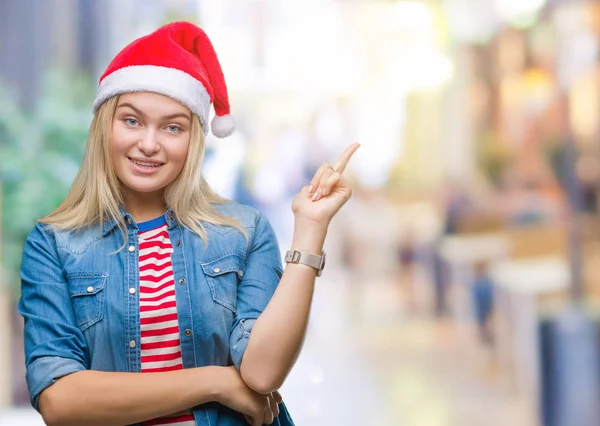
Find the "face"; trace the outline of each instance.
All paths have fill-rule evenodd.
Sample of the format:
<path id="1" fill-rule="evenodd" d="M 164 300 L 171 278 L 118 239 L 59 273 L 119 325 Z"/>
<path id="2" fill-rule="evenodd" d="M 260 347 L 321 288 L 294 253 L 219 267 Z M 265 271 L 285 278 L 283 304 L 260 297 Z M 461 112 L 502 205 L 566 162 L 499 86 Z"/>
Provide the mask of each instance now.
<path id="1" fill-rule="evenodd" d="M 117 176 L 124 186 L 126 195 L 163 196 L 163 191 L 179 174 L 183 168 L 187 156 L 190 140 L 191 120 L 192 116 L 190 111 L 180 103 L 164 95 L 146 92 L 137 92 L 121 95 L 116 109 L 110 144 L 113 166 Z"/>

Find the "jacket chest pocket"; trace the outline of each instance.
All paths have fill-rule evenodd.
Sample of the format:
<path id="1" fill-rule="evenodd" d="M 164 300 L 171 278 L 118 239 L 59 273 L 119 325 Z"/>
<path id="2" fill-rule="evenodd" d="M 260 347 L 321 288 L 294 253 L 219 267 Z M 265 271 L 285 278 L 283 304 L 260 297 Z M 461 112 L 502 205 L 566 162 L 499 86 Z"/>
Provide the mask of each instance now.
<path id="1" fill-rule="evenodd" d="M 84 331 L 101 320 L 104 314 L 104 306 L 105 292 L 104 292 L 107 276 L 105 275 L 86 275 L 84 276 L 75 276 L 67 277 L 69 285 L 71 300 L 77 325 L 82 331 Z"/>
<path id="2" fill-rule="evenodd" d="M 210 289 L 213 300 L 220 305 L 235 313 L 237 301 L 237 287 L 243 275 L 243 271 L 244 261 L 236 255 L 228 255 L 221 258 L 208 262 L 200 263 L 205 274 L 207 282 Z"/>

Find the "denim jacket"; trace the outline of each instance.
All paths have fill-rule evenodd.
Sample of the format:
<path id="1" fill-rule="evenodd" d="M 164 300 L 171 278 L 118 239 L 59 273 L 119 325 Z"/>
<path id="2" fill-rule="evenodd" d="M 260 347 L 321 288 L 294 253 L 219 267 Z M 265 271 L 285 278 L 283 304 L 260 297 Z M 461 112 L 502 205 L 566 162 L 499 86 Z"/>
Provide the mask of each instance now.
<path id="1" fill-rule="evenodd" d="M 140 372 L 140 325 L 138 248 L 138 228 L 132 217 L 123 210 L 129 238 L 123 250 L 124 238 L 115 220 L 79 231 L 60 231 L 38 223 L 25 241 L 21 269 L 22 296 L 18 308 L 25 321 L 24 336 L 28 386 L 33 407 L 39 410 L 38 401 L 40 393 L 62 376 L 86 369 L 114 372 Z M 275 235 L 268 221 L 254 209 L 233 202 L 215 206 L 227 216 L 237 218 L 248 233 L 248 240 L 238 229 L 204 223 L 208 236 L 208 244 L 178 222 L 169 209 L 165 215 L 173 248 L 172 263 L 175 282 L 183 368 L 235 365 L 239 369 L 254 323 L 272 297 L 282 273 L 281 256 Z M 247 425 L 242 415 L 218 403 L 208 403 L 192 409 L 198 426 L 220 426 Z M 281 413 L 273 425 L 293 425 L 285 406 L 280 404 Z"/>

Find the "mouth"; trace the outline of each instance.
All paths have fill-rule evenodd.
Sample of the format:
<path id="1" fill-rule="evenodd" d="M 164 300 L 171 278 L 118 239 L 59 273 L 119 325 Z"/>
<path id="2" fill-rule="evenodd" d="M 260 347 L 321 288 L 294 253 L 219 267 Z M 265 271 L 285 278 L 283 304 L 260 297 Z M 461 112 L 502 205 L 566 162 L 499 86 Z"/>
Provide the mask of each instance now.
<path id="1" fill-rule="evenodd" d="M 129 161 L 138 167 L 145 169 L 151 170 L 156 169 L 164 165 L 164 163 L 155 161 L 143 160 L 134 159 L 130 157 L 127 157 Z"/>
<path id="2" fill-rule="evenodd" d="M 162 167 L 165 163 L 160 162 L 156 161 L 144 160 L 136 159 L 129 157 L 127 157 L 132 167 L 133 172 L 138 175 L 153 175 L 157 173 Z"/>

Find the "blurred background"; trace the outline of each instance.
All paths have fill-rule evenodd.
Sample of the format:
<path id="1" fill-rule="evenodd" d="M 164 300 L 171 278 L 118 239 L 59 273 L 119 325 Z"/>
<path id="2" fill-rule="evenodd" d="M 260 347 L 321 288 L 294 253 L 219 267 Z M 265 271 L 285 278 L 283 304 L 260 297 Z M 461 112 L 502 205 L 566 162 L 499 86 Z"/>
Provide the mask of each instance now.
<path id="1" fill-rule="evenodd" d="M 200 24 L 213 40 L 226 76 L 239 131 L 226 140 L 208 140 L 205 174 L 218 193 L 262 210 L 274 225 L 283 251 L 289 247 L 292 229 L 291 200 L 323 161 L 333 162 L 346 146 L 356 141 L 362 144 L 347 170 L 355 195 L 333 221 L 326 245 L 329 265 L 318 281 L 305 349 L 282 391 L 297 425 L 468 426 L 600 426 L 600 313 L 600 228 L 599 224 L 600 152 L 600 1 L 585 0 L 41 0 L 0 0 L 0 426 L 43 425 L 41 417 L 29 407 L 23 359 L 22 320 L 15 309 L 19 294 L 18 270 L 23 242 L 37 219 L 54 209 L 67 193 L 83 155 L 97 80 L 115 54 L 129 42 L 168 22 L 184 19 Z"/>

